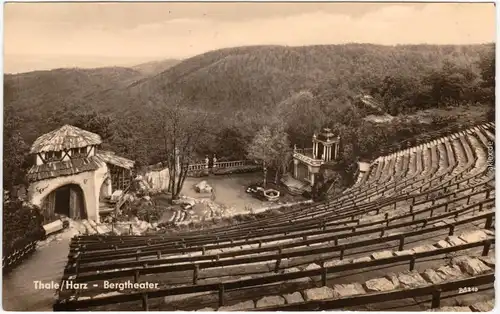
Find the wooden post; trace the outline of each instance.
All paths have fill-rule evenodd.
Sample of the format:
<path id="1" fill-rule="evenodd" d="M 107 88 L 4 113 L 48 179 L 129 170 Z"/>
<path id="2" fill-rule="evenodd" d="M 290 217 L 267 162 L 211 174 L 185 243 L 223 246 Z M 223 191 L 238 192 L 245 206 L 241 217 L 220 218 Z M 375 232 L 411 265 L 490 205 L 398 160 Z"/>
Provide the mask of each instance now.
<path id="1" fill-rule="evenodd" d="M 452 223 L 449 228 L 449 236 L 451 236 L 455 233 L 454 232 L 455 227 Z"/>
<path id="2" fill-rule="evenodd" d="M 340 256 L 339 259 L 342 260 L 343 260 L 344 256 L 344 252 L 345 254 L 344 249 L 343 247 L 340 252 Z"/>
<path id="3" fill-rule="evenodd" d="M 414 256 L 412 256 L 410 262 L 410 271 L 414 270 L 415 266 L 415 264 L 416 260 Z"/>
<path id="4" fill-rule="evenodd" d="M 193 285 L 197 285 L 197 283 L 199 272 L 199 266 L 200 265 L 196 264 L 193 272 Z"/>
<path id="5" fill-rule="evenodd" d="M 219 307 L 225 306 L 224 305 L 224 286 L 225 285 L 221 284 L 219 286 Z"/>
<path id="6" fill-rule="evenodd" d="M 281 262 L 281 258 L 282 250 L 280 246 L 278 253 L 279 255 L 277 259 L 276 258 L 275 268 L 275 272 L 278 273 L 279 271 L 280 266 Z"/>
<path id="7" fill-rule="evenodd" d="M 161 259 L 162 254 L 160 250 L 158 251 L 157 252 L 157 258 L 160 259 Z"/>
<path id="8" fill-rule="evenodd" d="M 321 275 L 322 282 L 322 286 L 326 286 L 327 284 L 327 269 L 324 264 L 326 263 L 323 260 L 322 265 L 322 277 Z"/>
<path id="9" fill-rule="evenodd" d="M 136 255 L 136 261 L 139 261 L 140 257 L 139 255 L 141 252 L 141 250 L 137 250 Z"/>
<path id="10" fill-rule="evenodd" d="M 144 311 L 149 311 L 148 299 L 148 295 L 147 293 L 143 293 L 142 296 L 142 306 Z"/>
<path id="11" fill-rule="evenodd" d="M 432 309 L 439 308 L 440 306 L 441 289 L 436 289 L 432 294 L 432 302 L 431 307 Z"/>
<path id="12" fill-rule="evenodd" d="M 399 242 L 399 246 L 398 250 L 401 251 L 403 251 L 405 238 L 403 237 L 405 236 L 401 236 Z"/>
<path id="13" fill-rule="evenodd" d="M 482 254 L 482 256 L 488 256 L 491 245 L 491 240 L 487 240 L 485 243 Z"/>
<path id="14" fill-rule="evenodd" d="M 139 278 L 140 274 L 139 275 L 139 270 L 136 270 L 134 276 L 134 282 L 137 283 L 139 282 Z"/>
<path id="15" fill-rule="evenodd" d="M 491 229 L 493 217 L 492 216 L 488 216 L 490 217 L 487 217 L 485 224 L 484 229 Z"/>

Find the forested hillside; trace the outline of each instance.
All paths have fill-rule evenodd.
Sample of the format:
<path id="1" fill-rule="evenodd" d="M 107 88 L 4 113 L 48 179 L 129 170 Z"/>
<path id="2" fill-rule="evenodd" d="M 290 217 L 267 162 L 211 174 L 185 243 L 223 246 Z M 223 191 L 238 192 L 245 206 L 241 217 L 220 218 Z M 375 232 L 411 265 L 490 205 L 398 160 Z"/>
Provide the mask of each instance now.
<path id="1" fill-rule="evenodd" d="M 161 143 L 155 123 L 159 111 L 175 102 L 187 107 L 202 110 L 217 118 L 206 129 L 207 140 L 198 148 L 199 154 L 214 153 L 227 158 L 245 158 L 248 144 L 258 130 L 277 121 L 283 124 L 292 144 L 308 146 L 312 132 L 322 126 L 329 126 L 340 132 L 346 140 L 343 146 L 347 163 L 382 143 L 399 140 L 391 138 L 395 130 L 408 128 L 416 132 L 430 128 L 418 121 L 418 110 L 459 107 L 481 113 L 473 119 L 485 118 L 488 111 L 493 112 L 494 90 L 494 45 L 448 46 L 417 45 L 409 46 L 382 46 L 365 44 L 297 47 L 263 46 L 231 48 L 208 52 L 183 61 L 158 74 L 145 75 L 143 71 L 122 68 L 87 70 L 74 70 L 66 69 L 5 76 L 5 107 L 20 120 L 15 126 L 28 144 L 42 133 L 68 122 L 103 134 L 111 149 L 143 163 L 150 163 L 162 160 Z M 374 125 L 361 119 L 367 114 L 363 106 L 359 106 L 358 95 L 369 94 L 382 104 L 386 112 L 399 117 L 393 125 Z M 457 122 L 451 113 L 446 117 L 439 116 L 440 123 Z M 406 115 L 414 115 L 417 119 L 406 119 Z"/>
<path id="2" fill-rule="evenodd" d="M 133 66 L 132 69 L 133 69 L 142 73 L 142 74 L 151 76 L 163 72 L 169 68 L 179 63 L 180 61 L 181 60 L 173 59 L 164 59 L 166 60 L 154 61 L 148 62 Z"/>

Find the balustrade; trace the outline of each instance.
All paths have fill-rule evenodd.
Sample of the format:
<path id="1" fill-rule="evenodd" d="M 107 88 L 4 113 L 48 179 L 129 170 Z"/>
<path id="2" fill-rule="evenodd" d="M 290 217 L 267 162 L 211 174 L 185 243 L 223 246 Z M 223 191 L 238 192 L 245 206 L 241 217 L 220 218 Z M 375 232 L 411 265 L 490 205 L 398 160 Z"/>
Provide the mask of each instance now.
<path id="1" fill-rule="evenodd" d="M 236 161 L 229 161 L 217 162 L 214 164 L 214 168 L 228 168 L 239 167 L 247 165 L 251 165 L 255 164 L 253 161 L 249 160 L 240 160 Z M 192 164 L 188 166 L 188 171 L 192 171 L 206 169 L 208 164 L 204 163 L 195 163 L 197 164 Z"/>

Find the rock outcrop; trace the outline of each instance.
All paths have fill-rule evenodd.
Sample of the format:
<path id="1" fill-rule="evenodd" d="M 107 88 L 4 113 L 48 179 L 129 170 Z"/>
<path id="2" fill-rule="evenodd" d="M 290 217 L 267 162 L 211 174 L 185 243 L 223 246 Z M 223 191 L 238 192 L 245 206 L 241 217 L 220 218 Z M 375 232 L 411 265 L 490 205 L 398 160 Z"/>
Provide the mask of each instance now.
<path id="1" fill-rule="evenodd" d="M 194 186 L 195 190 L 197 193 L 212 193 L 213 189 L 212 188 L 207 182 L 203 180 Z"/>

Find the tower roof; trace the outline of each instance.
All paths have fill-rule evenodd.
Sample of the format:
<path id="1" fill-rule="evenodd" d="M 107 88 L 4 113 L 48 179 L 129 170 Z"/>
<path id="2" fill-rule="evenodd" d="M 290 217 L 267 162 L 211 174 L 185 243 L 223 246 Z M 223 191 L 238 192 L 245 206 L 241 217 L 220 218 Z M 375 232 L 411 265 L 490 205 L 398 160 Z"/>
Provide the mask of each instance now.
<path id="1" fill-rule="evenodd" d="M 59 151 L 67 149 L 84 147 L 92 145 L 97 145 L 102 143 L 101 137 L 97 134 L 69 125 L 65 125 L 62 127 L 45 134 L 36 139 L 31 148 L 30 153 L 35 153 L 53 151 Z"/>
<path id="2" fill-rule="evenodd" d="M 334 134 L 330 128 L 324 128 L 321 132 L 317 137 L 318 140 L 324 142 L 329 143 L 333 143 L 338 141 L 339 137 Z"/>

